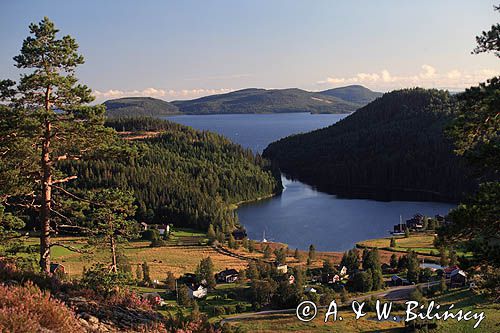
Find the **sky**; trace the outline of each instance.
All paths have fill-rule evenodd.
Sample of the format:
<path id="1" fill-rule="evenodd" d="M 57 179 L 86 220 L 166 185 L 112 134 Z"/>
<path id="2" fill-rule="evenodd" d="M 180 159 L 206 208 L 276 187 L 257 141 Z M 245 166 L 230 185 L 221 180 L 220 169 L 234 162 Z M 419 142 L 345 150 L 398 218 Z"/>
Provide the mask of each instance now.
<path id="1" fill-rule="evenodd" d="M 31 22 L 39 22 L 45 15 L 54 21 L 62 36 L 68 34 L 75 37 L 87 62 L 76 71 L 79 79 L 93 89 L 97 101 L 126 96 L 150 96 L 166 100 L 187 99 L 245 88 L 284 88 L 295 87 L 315 91 L 353 84 L 361 84 L 373 90 L 382 91 L 418 86 L 459 91 L 500 73 L 500 60 L 491 54 L 472 55 L 471 51 L 475 46 L 475 36 L 499 21 L 499 13 L 493 11 L 494 0 L 430 0 L 408 1 L 384 0 L 249 0 L 245 1 L 227 0 L 172 1 L 164 0 L 119 1 L 103 0 L 0 0 L 0 78 L 18 79 L 19 72 L 11 58 L 18 54 Z"/>

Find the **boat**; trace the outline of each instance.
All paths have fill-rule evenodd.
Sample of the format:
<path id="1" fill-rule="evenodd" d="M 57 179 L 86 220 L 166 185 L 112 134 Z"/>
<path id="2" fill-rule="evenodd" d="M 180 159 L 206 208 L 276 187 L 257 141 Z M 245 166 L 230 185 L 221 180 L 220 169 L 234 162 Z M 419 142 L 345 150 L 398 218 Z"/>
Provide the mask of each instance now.
<path id="1" fill-rule="evenodd" d="M 400 220 L 399 224 L 394 226 L 394 230 L 400 230 L 398 231 L 391 231 L 390 233 L 394 236 L 401 236 L 405 235 L 404 228 L 405 228 L 405 224 L 403 224 L 402 219 L 402 215 L 400 215 Z M 404 231 L 401 231 L 402 230 Z"/>

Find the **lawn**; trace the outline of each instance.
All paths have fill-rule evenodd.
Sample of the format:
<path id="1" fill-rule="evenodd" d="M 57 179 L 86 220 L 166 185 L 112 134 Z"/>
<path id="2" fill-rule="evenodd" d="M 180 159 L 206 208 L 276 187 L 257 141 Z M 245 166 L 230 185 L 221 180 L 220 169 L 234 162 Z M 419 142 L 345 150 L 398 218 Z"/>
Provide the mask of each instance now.
<path id="1" fill-rule="evenodd" d="M 396 241 L 396 247 L 392 249 L 400 251 L 405 251 L 408 249 L 416 250 L 417 249 L 428 251 L 436 250 L 434 246 L 434 234 L 411 234 L 409 238 L 401 237 L 394 237 Z M 358 243 L 360 246 L 365 247 L 390 248 L 390 243 L 391 237 L 367 240 Z"/>
<path id="2" fill-rule="evenodd" d="M 228 268 L 242 269 L 247 267 L 247 261 L 221 254 L 208 245 L 199 245 L 197 239 L 203 239 L 206 234 L 184 230 L 179 232 L 174 232 L 175 236 L 174 240 L 182 246 L 169 241 L 170 246 L 149 248 L 150 241 L 134 241 L 122 244 L 118 247 L 128 257 L 134 272 L 136 265 L 145 261 L 149 264 L 152 279 L 164 280 L 169 270 L 177 277 L 187 272 L 193 272 L 202 258 L 211 257 L 216 272 Z M 74 252 L 58 246 L 52 248 L 52 261 L 63 264 L 70 277 L 81 277 L 84 267 L 88 267 L 97 262 L 110 263 L 110 257 L 107 247 L 96 247 L 88 248 L 92 253 L 82 253 Z M 79 237 L 54 237 L 52 242 L 58 242 L 82 249 L 87 246 L 86 239 Z M 30 245 L 35 245 L 39 243 L 38 238 L 30 238 L 25 242 Z M 21 254 L 22 256 L 26 256 L 25 252 Z M 37 257 L 37 252 L 32 255 Z"/>

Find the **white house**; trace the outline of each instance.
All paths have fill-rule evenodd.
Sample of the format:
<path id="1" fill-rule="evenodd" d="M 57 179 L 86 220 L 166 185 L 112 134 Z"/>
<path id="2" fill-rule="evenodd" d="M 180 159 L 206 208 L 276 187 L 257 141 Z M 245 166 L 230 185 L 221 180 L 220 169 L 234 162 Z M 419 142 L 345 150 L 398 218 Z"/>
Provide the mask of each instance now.
<path id="1" fill-rule="evenodd" d="M 287 265 L 278 265 L 277 267 L 277 271 L 282 274 L 286 274 L 288 270 Z"/>
<path id="2" fill-rule="evenodd" d="M 203 285 L 199 285 L 197 289 L 193 290 L 191 288 L 187 288 L 189 289 L 189 296 L 191 299 L 195 298 L 199 299 L 204 297 L 207 296 L 208 290 L 207 288 L 202 286 Z"/>
<path id="3" fill-rule="evenodd" d="M 158 225 L 158 231 L 160 235 L 168 234 L 167 235 L 170 233 L 170 226 L 168 225 Z"/>

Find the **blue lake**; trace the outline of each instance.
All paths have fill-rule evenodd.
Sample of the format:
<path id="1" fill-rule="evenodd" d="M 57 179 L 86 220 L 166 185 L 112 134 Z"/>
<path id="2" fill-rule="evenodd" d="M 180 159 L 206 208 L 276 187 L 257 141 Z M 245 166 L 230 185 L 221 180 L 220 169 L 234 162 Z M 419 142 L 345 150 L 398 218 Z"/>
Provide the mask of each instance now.
<path id="1" fill-rule="evenodd" d="M 352 247 L 356 242 L 367 239 L 387 236 L 393 225 L 399 223 L 399 216 L 402 215 L 404 219 L 419 213 L 429 216 L 446 213 L 455 206 L 448 203 L 395 201 L 389 202 L 355 199 L 346 199 L 321 192 L 302 182 L 288 180 L 283 176 L 282 180 L 285 188 L 282 194 L 269 199 L 244 205 L 237 210 L 240 221 L 246 228 L 250 238 L 261 240 L 264 233 L 267 240 L 287 243 L 292 248 L 307 249 L 310 244 L 314 244 L 317 249 L 324 251 L 343 251 Z M 222 134 L 235 142 L 256 152 L 261 152 L 271 142 L 292 134 L 301 133 L 328 126 L 347 116 L 345 115 L 314 115 L 306 113 L 288 114 L 210 115 L 185 115 L 168 117 L 168 119 L 197 129 L 208 130 Z"/>

